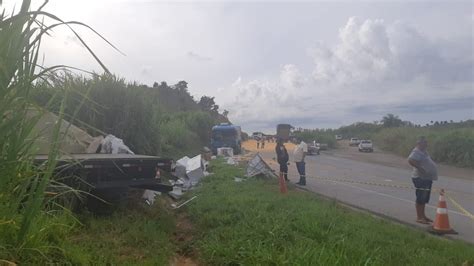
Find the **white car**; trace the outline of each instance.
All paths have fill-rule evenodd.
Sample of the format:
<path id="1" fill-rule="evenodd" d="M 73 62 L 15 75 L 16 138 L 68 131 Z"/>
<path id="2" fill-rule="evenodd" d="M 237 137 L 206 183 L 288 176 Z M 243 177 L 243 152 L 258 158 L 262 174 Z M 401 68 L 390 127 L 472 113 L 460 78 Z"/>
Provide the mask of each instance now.
<path id="1" fill-rule="evenodd" d="M 351 138 L 349 144 L 349 146 L 358 146 L 360 144 L 360 140 L 357 138 Z"/>
<path id="2" fill-rule="evenodd" d="M 342 136 L 340 135 L 335 135 L 336 140 L 342 140 Z"/>
<path id="3" fill-rule="evenodd" d="M 373 145 L 371 140 L 362 140 L 358 146 L 359 152 L 367 151 L 369 152 L 373 152 Z"/>

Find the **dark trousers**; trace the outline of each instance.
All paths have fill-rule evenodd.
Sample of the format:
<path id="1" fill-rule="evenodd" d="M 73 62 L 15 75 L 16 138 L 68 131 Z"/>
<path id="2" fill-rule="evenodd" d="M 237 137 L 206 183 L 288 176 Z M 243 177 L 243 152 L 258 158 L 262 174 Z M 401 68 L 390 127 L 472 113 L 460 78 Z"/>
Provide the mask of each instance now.
<path id="1" fill-rule="evenodd" d="M 305 172 L 305 162 L 303 161 L 301 162 L 296 162 L 296 166 L 299 174 L 300 176 L 300 180 L 301 181 L 297 182 L 303 185 L 307 184 L 306 183 Z"/>
<path id="2" fill-rule="evenodd" d="M 288 166 L 286 162 L 284 163 L 279 163 L 280 169 L 280 173 L 283 173 L 285 181 L 286 180 L 288 180 Z"/>

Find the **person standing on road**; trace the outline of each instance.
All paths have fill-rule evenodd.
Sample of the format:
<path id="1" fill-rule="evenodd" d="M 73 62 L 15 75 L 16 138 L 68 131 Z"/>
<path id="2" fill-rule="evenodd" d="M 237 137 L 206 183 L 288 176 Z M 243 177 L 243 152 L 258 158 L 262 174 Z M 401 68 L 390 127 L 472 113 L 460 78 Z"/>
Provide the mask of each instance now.
<path id="1" fill-rule="evenodd" d="M 295 184 L 305 186 L 306 184 L 305 169 L 305 160 L 304 162 L 305 157 L 308 152 L 308 146 L 302 139 L 300 142 L 295 148 L 293 152 L 294 159 L 300 178 L 299 182 Z"/>
<path id="2" fill-rule="evenodd" d="M 437 167 L 434 161 L 432 160 L 427 151 L 428 143 L 425 137 L 423 136 L 418 138 L 416 146 L 409 155 L 408 160 L 409 164 L 413 167 L 412 180 L 416 189 L 416 208 L 417 218 L 416 222 L 424 224 L 428 224 L 434 221 L 425 216 L 425 205 L 429 202 L 433 180 L 437 180 L 438 175 L 437 172 Z"/>
<path id="3" fill-rule="evenodd" d="M 282 139 L 277 139 L 277 143 L 275 149 L 275 151 L 277 155 L 277 160 L 279 164 L 280 168 L 280 175 L 284 174 L 284 177 L 285 181 L 289 181 L 288 176 L 288 166 L 289 156 L 286 147 L 285 147 Z"/>
<path id="4" fill-rule="evenodd" d="M 260 145 L 260 140 L 258 137 L 256 140 L 257 149 L 259 149 Z"/>
<path id="5" fill-rule="evenodd" d="M 265 145 L 265 139 L 263 136 L 261 144 L 261 149 L 264 149 Z"/>

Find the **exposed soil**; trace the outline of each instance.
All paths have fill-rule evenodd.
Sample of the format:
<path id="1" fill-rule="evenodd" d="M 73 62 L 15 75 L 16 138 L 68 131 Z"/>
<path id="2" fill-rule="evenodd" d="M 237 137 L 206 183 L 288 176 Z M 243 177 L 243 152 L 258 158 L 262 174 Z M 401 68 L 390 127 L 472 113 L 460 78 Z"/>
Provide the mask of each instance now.
<path id="1" fill-rule="evenodd" d="M 175 257 L 171 258 L 170 265 L 175 266 L 192 266 L 199 265 L 196 261 L 197 256 L 196 252 L 193 248 L 193 243 L 194 227 L 190 220 L 188 215 L 183 211 L 178 211 L 176 218 L 176 231 L 174 234 L 174 240 L 179 249 Z"/>

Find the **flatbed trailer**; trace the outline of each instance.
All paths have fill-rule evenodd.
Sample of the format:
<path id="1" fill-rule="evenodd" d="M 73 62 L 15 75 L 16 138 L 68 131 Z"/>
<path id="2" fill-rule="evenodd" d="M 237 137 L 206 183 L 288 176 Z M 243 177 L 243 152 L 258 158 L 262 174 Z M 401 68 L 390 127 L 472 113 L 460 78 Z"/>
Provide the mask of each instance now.
<path id="1" fill-rule="evenodd" d="M 172 160 L 170 159 L 153 156 L 129 154 L 103 154 L 96 153 L 92 154 L 77 154 L 63 155 L 57 158 L 57 163 L 55 175 L 60 177 L 64 177 L 64 183 L 76 189 L 84 190 L 108 202 L 113 203 L 122 199 L 129 188 L 148 189 L 163 192 L 168 192 L 173 190 L 171 185 L 161 183 L 160 179 L 156 178 L 157 171 L 163 172 L 171 172 L 172 164 Z M 48 155 L 36 155 L 34 164 L 38 165 L 45 164 L 48 159 Z"/>

